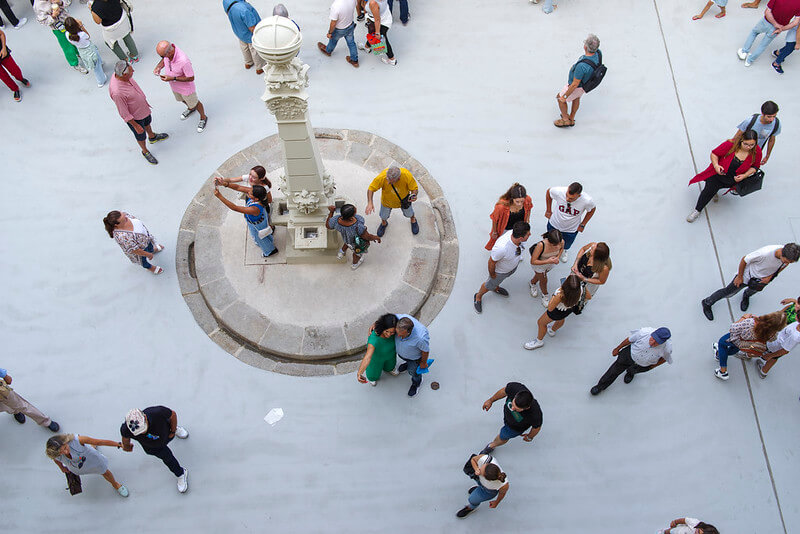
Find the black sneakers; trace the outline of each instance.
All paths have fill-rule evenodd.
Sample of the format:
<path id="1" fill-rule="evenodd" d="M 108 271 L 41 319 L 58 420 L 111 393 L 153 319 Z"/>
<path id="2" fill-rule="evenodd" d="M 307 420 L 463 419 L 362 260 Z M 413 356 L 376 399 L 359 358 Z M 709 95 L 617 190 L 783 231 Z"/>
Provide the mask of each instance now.
<path id="1" fill-rule="evenodd" d="M 459 518 L 463 518 L 473 511 L 473 509 L 468 506 L 465 506 L 465 507 L 458 511 L 456 515 Z"/>
<path id="2" fill-rule="evenodd" d="M 713 312 L 711 306 L 704 301 L 701 301 L 701 305 L 702 307 L 703 313 L 705 316 L 709 321 L 713 321 L 714 319 Z"/>
<path id="3" fill-rule="evenodd" d="M 749 296 L 745 293 L 742 298 L 740 305 L 740 308 L 742 312 L 746 312 L 749 306 Z"/>
<path id="4" fill-rule="evenodd" d="M 14 419 L 20 424 L 24 424 L 26 420 L 26 418 L 24 414 L 21 413 L 17 413 L 13 415 Z"/>

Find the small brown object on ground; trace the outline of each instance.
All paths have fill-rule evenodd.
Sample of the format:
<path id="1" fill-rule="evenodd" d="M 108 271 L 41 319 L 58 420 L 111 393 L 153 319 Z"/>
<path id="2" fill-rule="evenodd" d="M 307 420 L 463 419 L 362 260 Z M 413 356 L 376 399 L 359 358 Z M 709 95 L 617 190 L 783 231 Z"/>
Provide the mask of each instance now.
<path id="1" fill-rule="evenodd" d="M 431 385 L 431 389 L 434 390 L 438 390 L 439 388 L 439 383 L 437 382 L 432 382 Z"/>

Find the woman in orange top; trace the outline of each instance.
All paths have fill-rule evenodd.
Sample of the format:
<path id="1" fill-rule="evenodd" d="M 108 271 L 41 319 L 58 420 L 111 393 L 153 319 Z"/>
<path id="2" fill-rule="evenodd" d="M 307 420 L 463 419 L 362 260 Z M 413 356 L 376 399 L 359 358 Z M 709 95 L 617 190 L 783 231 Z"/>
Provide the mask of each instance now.
<path id="1" fill-rule="evenodd" d="M 518 183 L 514 183 L 508 191 L 499 198 L 491 215 L 492 225 L 489 242 L 485 246 L 486 250 L 491 250 L 494 245 L 497 238 L 507 231 L 512 229 L 514 224 L 519 221 L 529 222 L 531 210 L 533 206 L 531 197 L 527 195 L 526 188 Z"/>

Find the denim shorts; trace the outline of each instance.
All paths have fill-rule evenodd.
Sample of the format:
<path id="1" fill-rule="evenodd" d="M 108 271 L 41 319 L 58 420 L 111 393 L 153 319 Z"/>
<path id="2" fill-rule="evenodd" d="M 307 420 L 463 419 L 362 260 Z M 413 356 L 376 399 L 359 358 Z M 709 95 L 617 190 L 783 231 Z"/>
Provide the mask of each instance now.
<path id="1" fill-rule="evenodd" d="M 500 429 L 499 436 L 502 440 L 509 440 L 519 436 L 523 433 L 521 431 L 517 431 L 512 429 L 506 425 L 505 425 Z"/>
<path id="2" fill-rule="evenodd" d="M 391 212 L 393 208 L 389 208 L 381 204 L 379 212 L 380 218 L 383 220 L 388 220 L 390 216 Z M 410 218 L 414 216 L 413 203 L 409 208 L 405 209 L 400 208 L 403 214 L 406 218 Z"/>

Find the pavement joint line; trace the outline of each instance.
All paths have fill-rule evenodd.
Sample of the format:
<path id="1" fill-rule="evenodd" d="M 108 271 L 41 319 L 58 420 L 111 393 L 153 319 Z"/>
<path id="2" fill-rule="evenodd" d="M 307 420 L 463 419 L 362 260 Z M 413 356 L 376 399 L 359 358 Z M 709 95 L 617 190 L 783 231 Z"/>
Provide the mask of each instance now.
<path id="1" fill-rule="evenodd" d="M 784 534 L 788 534 L 788 532 L 784 518 L 775 480 L 765 443 L 751 385 L 751 382 L 744 359 L 741 363 L 745 378 L 748 392 L 761 445 L 763 454 L 768 472 Z M 699 173 L 694 155 L 692 144 L 680 95 L 664 31 L 657 0 L 653 0 L 653 2 L 669 68 L 677 103 L 679 107 L 693 167 L 696 174 Z M 710 219 L 708 209 L 705 207 L 706 220 L 722 284 L 726 285 L 718 249 Z M 731 321 L 735 321 L 730 299 L 726 300 Z"/>

